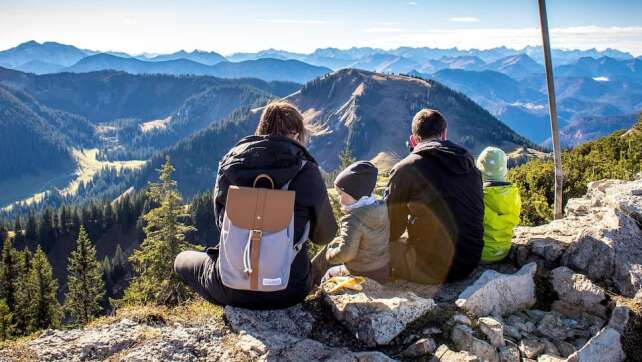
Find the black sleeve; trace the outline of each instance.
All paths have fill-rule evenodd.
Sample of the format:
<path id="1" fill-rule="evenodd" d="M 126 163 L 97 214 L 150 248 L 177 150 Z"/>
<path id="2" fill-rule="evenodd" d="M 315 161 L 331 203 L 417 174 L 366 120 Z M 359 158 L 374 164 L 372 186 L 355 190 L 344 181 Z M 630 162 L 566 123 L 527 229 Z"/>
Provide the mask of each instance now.
<path id="1" fill-rule="evenodd" d="M 227 192 L 230 182 L 218 172 L 212 196 L 214 204 L 214 212 L 216 225 L 219 231 L 221 230 L 224 216 L 224 209 L 226 201 Z"/>
<path id="2" fill-rule="evenodd" d="M 323 245 L 327 244 L 335 238 L 338 227 L 335 220 L 325 184 L 317 165 L 309 161 L 297 177 L 295 188 L 297 192 L 301 197 L 297 194 L 297 198 L 310 212 L 310 239 L 314 244 Z"/>
<path id="3" fill-rule="evenodd" d="M 399 239 L 406 229 L 408 221 L 409 211 L 407 204 L 410 196 L 411 182 L 407 178 L 408 171 L 403 166 L 398 169 L 394 167 L 391 172 L 385 196 L 390 222 L 390 241 L 395 241 Z"/>

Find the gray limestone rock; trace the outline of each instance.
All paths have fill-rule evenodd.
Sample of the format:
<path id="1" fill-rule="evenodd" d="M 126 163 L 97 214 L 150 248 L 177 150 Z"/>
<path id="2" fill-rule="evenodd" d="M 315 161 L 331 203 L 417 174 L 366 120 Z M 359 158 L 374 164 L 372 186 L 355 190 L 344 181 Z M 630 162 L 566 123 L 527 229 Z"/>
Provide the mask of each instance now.
<path id="1" fill-rule="evenodd" d="M 335 317 L 354 333 L 357 338 L 370 346 L 383 345 L 390 343 L 395 337 L 405 329 L 407 324 L 412 322 L 432 310 L 436 306 L 433 300 L 419 297 L 414 293 L 386 287 L 372 280 L 367 279 L 362 291 L 342 291 L 338 293 L 330 293 L 329 289 L 324 291 L 324 299 L 330 306 Z"/>
<path id="2" fill-rule="evenodd" d="M 532 263 L 525 266 L 516 273 L 511 275 L 498 273 L 492 270 L 488 270 L 481 275 L 477 281 L 462 292 L 456 302 L 456 305 L 478 316 L 503 315 L 530 308 L 535 302 L 535 284 L 533 278 L 537 268 L 536 264 Z"/>

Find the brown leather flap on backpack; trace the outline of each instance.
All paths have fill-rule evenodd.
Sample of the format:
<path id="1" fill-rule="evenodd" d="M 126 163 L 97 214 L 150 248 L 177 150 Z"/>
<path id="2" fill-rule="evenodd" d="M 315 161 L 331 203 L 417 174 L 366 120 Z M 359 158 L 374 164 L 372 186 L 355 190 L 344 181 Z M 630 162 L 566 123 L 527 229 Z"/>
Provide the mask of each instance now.
<path id="1" fill-rule="evenodd" d="M 259 230 L 269 232 L 275 232 L 286 228 L 291 220 L 293 215 L 295 198 L 295 191 L 290 191 L 234 186 L 229 186 L 226 204 L 226 213 L 232 224 L 241 228 Z"/>

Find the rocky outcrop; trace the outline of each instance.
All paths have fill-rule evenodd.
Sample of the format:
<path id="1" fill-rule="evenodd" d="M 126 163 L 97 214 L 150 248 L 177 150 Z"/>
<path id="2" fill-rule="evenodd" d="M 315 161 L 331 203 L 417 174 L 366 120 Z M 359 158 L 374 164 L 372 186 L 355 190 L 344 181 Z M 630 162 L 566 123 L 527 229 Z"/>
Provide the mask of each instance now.
<path id="1" fill-rule="evenodd" d="M 156 318 L 114 318 L 84 329 L 46 331 L 23 345 L 27 357 L 11 358 L 10 349 L 0 350 L 0 360 L 83 361 L 163 361 L 380 361 L 405 360 L 518 362 L 523 361 L 622 361 L 639 344 L 640 328 L 642 253 L 642 182 L 603 181 L 589 185 L 588 196 L 568 201 L 566 218 L 539 227 L 521 227 L 516 232 L 514 249 L 506 263 L 481 267 L 467 280 L 444 285 L 420 285 L 399 280 L 383 285 L 367 279 L 360 290 L 333 290 L 327 285 L 318 290 L 304 304 L 277 311 L 254 311 L 231 307 L 217 310 L 223 315 L 197 319 L 185 318 L 180 321 L 160 321 Z M 622 297 L 637 295 L 635 301 Z"/>
<path id="2" fill-rule="evenodd" d="M 633 297 L 642 286 L 642 180 L 628 182 L 616 180 L 604 180 L 590 183 L 586 197 L 569 200 L 565 212 L 566 217 L 541 226 L 517 228 L 513 241 L 515 245 L 513 256 L 516 263 L 523 264 L 535 260 L 543 260 L 549 265 L 561 264 L 585 275 L 592 280 L 607 286 L 624 296 Z"/>
<path id="3" fill-rule="evenodd" d="M 385 287 L 373 280 L 366 279 L 366 283 L 362 284 L 363 290 L 359 291 L 344 290 L 338 293 L 334 293 L 329 290 L 333 287 L 324 285 L 324 298 L 332 310 L 336 318 L 354 333 L 355 337 L 369 346 L 384 345 L 388 343 L 404 330 L 407 325 L 433 309 L 435 305 L 434 300 L 419 297 L 414 293 L 393 288 Z"/>
<path id="4" fill-rule="evenodd" d="M 33 341 L 29 342 L 28 345 L 40 361 L 99 361 L 117 357 L 122 360 L 133 361 L 147 361 L 153 358 L 160 360 L 216 360 L 221 358 L 222 347 L 225 343 L 225 332 L 220 321 L 212 321 L 211 324 L 195 326 L 177 325 L 169 327 L 164 325 L 154 325 L 136 322 L 128 319 L 124 319 L 116 323 L 86 329 L 46 331 Z M 203 339 L 210 343 L 202 343 Z"/>

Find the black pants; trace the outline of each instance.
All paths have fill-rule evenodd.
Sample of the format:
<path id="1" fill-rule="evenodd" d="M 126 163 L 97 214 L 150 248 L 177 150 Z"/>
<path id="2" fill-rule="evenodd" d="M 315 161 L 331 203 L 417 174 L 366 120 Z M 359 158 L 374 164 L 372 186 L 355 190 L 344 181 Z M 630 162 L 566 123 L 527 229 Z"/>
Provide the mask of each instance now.
<path id="1" fill-rule="evenodd" d="M 305 282 L 299 283 L 292 282 L 292 275 L 288 286 L 285 290 L 272 292 L 262 292 L 243 290 L 237 290 L 226 287 L 222 282 L 216 268 L 216 262 L 218 258 L 218 249 L 208 248 L 207 252 L 193 251 L 185 251 L 178 254 L 174 263 L 174 271 L 184 282 L 190 286 L 203 298 L 213 303 L 221 305 L 230 305 L 250 309 L 280 309 L 289 307 L 303 301 L 311 288 L 306 275 Z"/>

